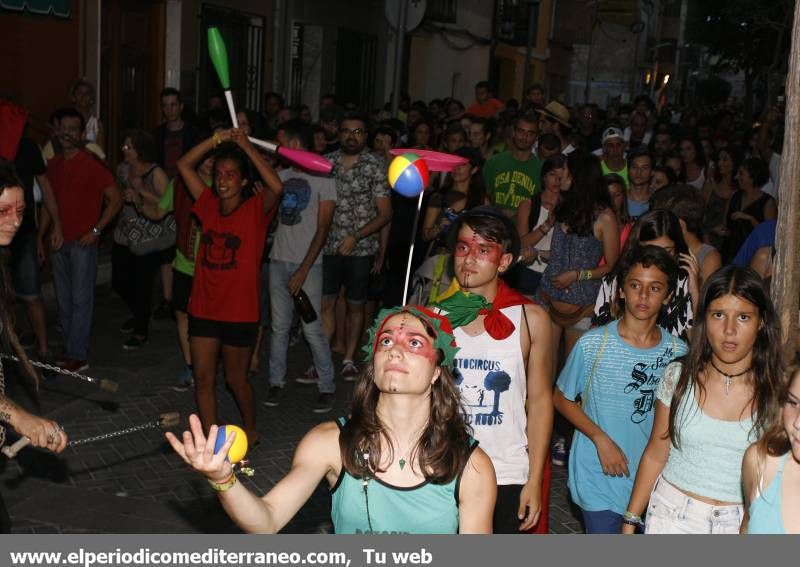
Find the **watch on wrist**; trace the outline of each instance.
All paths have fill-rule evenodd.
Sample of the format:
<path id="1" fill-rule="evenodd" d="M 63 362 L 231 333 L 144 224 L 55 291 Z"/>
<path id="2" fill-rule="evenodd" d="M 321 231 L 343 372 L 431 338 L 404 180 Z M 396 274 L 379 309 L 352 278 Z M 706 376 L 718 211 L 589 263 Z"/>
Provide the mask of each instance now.
<path id="1" fill-rule="evenodd" d="M 94 227 L 93 227 L 91 231 L 93 235 L 97 236 L 97 237 L 101 236 L 102 232 L 102 230 L 96 226 Z"/>

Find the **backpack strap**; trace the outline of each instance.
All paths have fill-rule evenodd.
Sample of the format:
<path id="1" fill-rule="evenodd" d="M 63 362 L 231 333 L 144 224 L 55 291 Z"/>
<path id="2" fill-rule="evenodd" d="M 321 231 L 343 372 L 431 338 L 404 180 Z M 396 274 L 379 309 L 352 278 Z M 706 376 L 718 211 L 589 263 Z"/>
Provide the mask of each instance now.
<path id="1" fill-rule="evenodd" d="M 587 382 L 587 386 L 581 396 L 581 408 L 585 407 L 587 403 L 593 378 L 596 372 L 599 363 L 607 343 L 609 334 L 609 325 L 604 326 L 603 340 L 599 351 L 595 359 Z"/>

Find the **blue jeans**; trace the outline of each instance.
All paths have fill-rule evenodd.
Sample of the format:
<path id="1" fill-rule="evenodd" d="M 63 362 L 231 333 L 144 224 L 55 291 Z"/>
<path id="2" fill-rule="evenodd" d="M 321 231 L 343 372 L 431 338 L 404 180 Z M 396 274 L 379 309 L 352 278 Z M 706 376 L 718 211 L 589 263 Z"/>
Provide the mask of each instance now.
<path id="1" fill-rule="evenodd" d="M 582 510 L 585 530 L 586 534 L 620 534 L 623 516 L 610 510 L 596 511 Z"/>
<path id="2" fill-rule="evenodd" d="M 98 246 L 81 247 L 77 241 L 67 242 L 59 250 L 52 253 L 51 260 L 60 321 L 64 339 L 64 355 L 68 358 L 83 361 L 88 360 L 88 348 L 92 322 L 98 259 Z"/>
<path id="3" fill-rule="evenodd" d="M 269 385 L 283 387 L 286 382 L 288 341 L 294 315 L 294 302 L 288 290 L 288 282 L 300 264 L 271 260 L 269 270 L 269 291 L 271 310 L 271 326 L 269 376 Z M 317 313 L 317 319 L 309 324 L 301 321 L 304 335 L 309 345 L 316 370 L 319 378 L 318 387 L 320 393 L 331 393 L 335 391 L 333 363 L 329 344 L 323 330 L 321 320 L 322 278 L 322 266 L 318 264 L 311 267 L 303 287 Z"/>

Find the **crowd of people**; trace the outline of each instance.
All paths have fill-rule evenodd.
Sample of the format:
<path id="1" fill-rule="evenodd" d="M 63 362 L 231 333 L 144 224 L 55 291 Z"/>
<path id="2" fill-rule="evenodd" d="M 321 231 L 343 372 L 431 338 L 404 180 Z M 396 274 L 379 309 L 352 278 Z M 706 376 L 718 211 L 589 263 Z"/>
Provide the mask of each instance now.
<path id="1" fill-rule="evenodd" d="M 55 363 L 66 371 L 87 371 L 99 240 L 111 234 L 113 287 L 132 315 L 121 327 L 120 349 L 147 349 L 151 317 L 173 317 L 185 369 L 171 387 L 194 392 L 197 409 L 184 436 L 166 435 L 171 445 L 188 464 L 206 476 L 232 519 L 247 532 L 279 532 L 324 479 L 333 491 L 332 519 L 337 533 L 547 533 L 551 466 L 568 466 L 568 487 L 588 533 L 800 533 L 800 371 L 781 366 L 781 330 L 769 295 L 780 183 L 782 115 L 775 107 L 753 122 L 734 107 L 658 107 L 645 95 L 628 104 L 566 106 L 534 84 L 522 101 L 498 101 L 487 82 L 479 82 L 470 106 L 452 98 L 423 102 L 401 97 L 399 117 L 382 110 L 367 114 L 330 94 L 323 97 L 314 122 L 308 106 L 288 107 L 277 92 L 265 95 L 265 113 L 240 111 L 233 129 L 221 97 L 212 97 L 204 114 L 190 120 L 179 90 L 161 92 L 162 124 L 153 131 L 138 129 L 126 133 L 115 174 L 110 172 L 103 126 L 93 114 L 93 86 L 82 79 L 71 88 L 72 104 L 52 114 L 53 136 L 43 148 L 23 137 L 12 168 L 4 163 L 0 212 L 11 255 L 9 273 L 35 333 L 32 357 L 50 359 L 39 265 L 48 261 L 53 273 L 63 348 Z M 286 397 L 288 347 L 303 336 L 312 362 L 296 382 L 317 385 L 314 413 L 326 414 L 335 408 L 337 382 L 354 382 L 348 414 L 312 429 L 298 445 L 291 470 L 269 493 L 259 497 L 237 482 L 235 468 L 225 457 L 233 435 L 217 454 L 216 375 L 220 359 L 251 447 L 270 438 L 256 423 L 257 402 L 276 408 Z M 432 175 L 421 205 L 390 190 L 386 173 L 396 148 L 441 151 L 464 158 L 452 171 Z M 323 155 L 334 167 L 329 177 L 312 174 L 252 145 L 249 135 Z M 0 419 L 50 450 L 63 450 L 67 435 L 47 420 L 24 426 L 5 408 Z M 263 401 L 254 396 L 253 379 L 269 382 Z M 21 351 L 4 315 L 4 339 Z M 403 284 L 408 260 L 415 274 L 408 290 Z M 269 343 L 267 363 L 260 361 L 264 343 Z"/>

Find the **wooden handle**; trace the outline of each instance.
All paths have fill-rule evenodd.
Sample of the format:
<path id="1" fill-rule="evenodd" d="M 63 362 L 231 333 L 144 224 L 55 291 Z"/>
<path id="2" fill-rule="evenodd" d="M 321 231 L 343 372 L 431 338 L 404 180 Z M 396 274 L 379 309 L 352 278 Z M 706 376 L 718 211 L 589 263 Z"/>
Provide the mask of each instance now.
<path id="1" fill-rule="evenodd" d="M 2 449 L 2 453 L 10 459 L 15 458 L 19 451 L 20 451 L 31 443 L 31 440 L 27 437 L 22 437 L 13 444 L 9 446 L 4 446 Z"/>
<path id="2" fill-rule="evenodd" d="M 164 428 L 174 427 L 179 424 L 180 418 L 180 412 L 168 412 L 160 414 L 158 423 L 159 427 Z"/>

